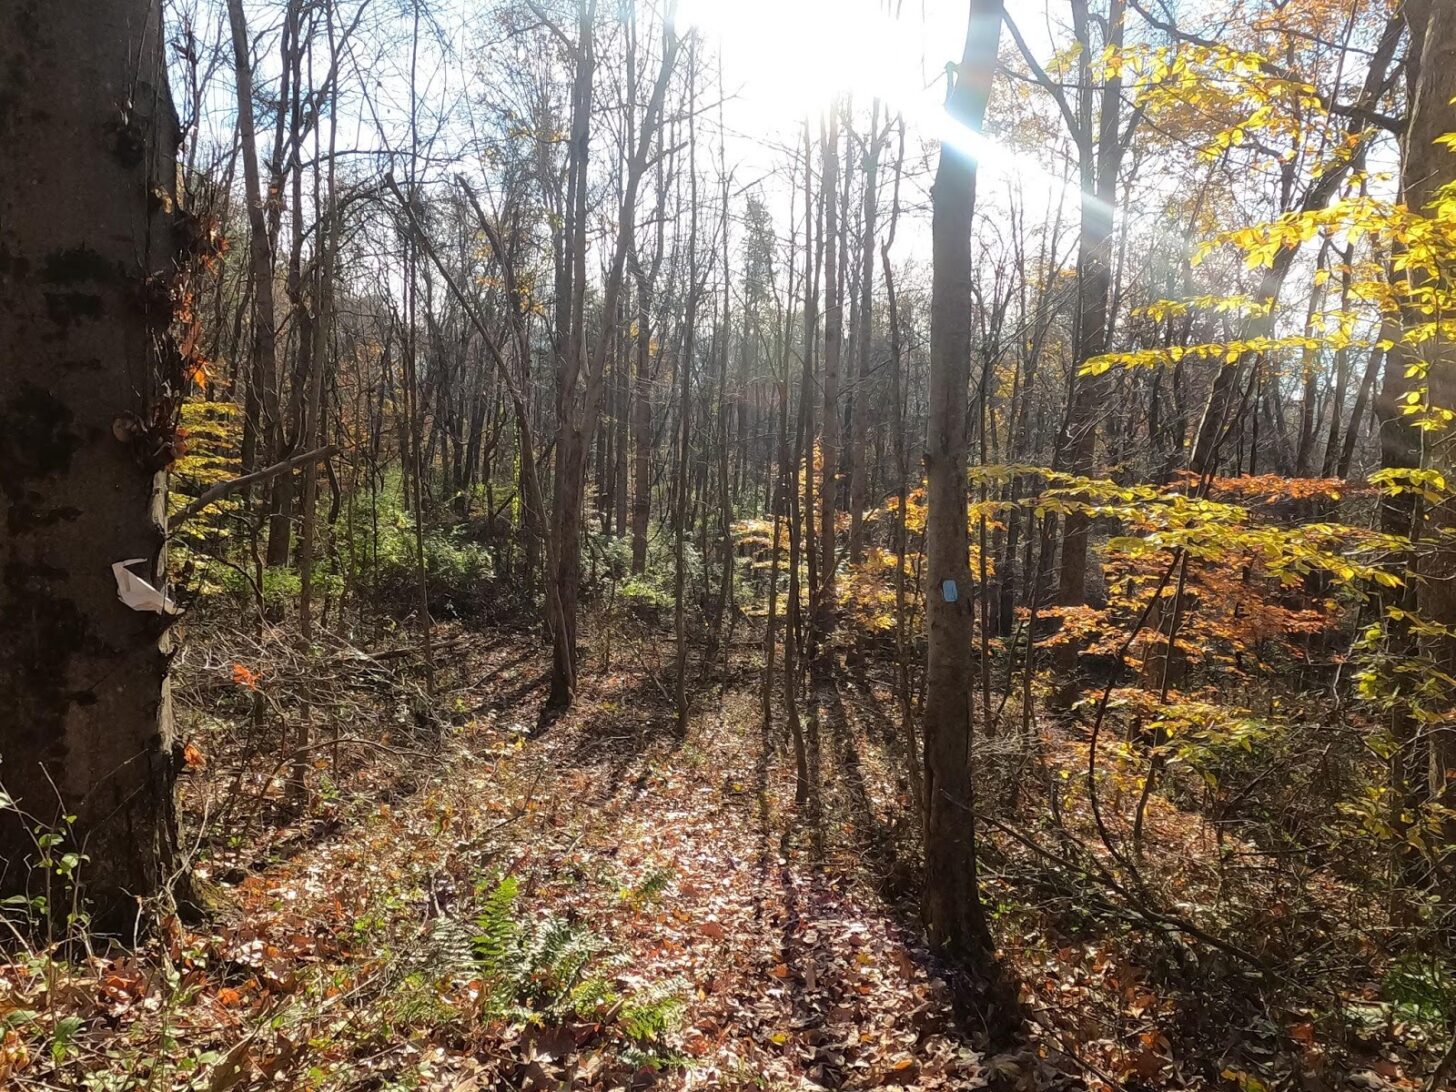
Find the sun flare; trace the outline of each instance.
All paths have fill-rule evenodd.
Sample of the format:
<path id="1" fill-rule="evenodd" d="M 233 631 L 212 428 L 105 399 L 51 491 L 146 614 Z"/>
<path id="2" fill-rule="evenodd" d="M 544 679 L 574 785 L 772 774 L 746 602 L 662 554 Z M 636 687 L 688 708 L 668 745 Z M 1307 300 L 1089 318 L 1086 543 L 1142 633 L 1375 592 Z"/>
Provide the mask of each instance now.
<path id="1" fill-rule="evenodd" d="M 837 95 L 866 103 L 877 97 L 891 109 L 910 110 L 920 99 L 937 96 L 938 70 L 959 46 L 952 40 L 936 48 L 918 20 L 898 19 L 875 0 L 743 0 L 731 4 L 715 0 L 685 0 L 678 9 L 679 26 L 695 28 L 721 52 L 726 90 L 745 106 L 757 124 L 797 124 L 807 115 L 822 111 Z"/>

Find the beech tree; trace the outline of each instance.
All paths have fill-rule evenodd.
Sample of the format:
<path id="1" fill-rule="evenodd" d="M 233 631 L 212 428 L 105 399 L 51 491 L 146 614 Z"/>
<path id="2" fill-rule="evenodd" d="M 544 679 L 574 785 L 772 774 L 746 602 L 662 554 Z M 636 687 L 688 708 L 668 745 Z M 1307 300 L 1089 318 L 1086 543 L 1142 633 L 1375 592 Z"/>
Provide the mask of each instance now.
<path id="1" fill-rule="evenodd" d="M 160 588 L 165 582 L 165 490 L 184 378 L 170 335 L 183 261 L 176 244 L 190 229 L 176 208 L 177 123 L 164 72 L 160 12 L 149 0 L 68 0 L 53 4 L 13 3 L 0 10 L 0 36 L 9 59 L 0 71 L 0 398 L 0 479 L 5 517 L 0 541 L 0 775 L 7 797 L 0 823 L 0 885 L 7 894 L 45 895 L 42 858 L 84 887 L 97 922 L 125 930 L 142 900 L 160 893 L 179 869 L 172 787 L 175 773 L 167 682 L 169 619 L 160 602 L 118 594 L 132 578 Z M 61 834 L 61 843 L 41 849 L 37 838 Z"/>

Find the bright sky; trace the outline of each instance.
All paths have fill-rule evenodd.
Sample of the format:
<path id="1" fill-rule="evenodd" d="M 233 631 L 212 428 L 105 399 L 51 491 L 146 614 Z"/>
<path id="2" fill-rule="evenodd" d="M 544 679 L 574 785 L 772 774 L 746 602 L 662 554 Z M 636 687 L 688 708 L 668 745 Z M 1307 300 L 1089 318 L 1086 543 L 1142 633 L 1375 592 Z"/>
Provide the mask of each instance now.
<path id="1" fill-rule="evenodd" d="M 722 58 L 726 93 L 725 124 L 740 135 L 797 143 L 805 116 L 817 117 L 835 95 L 849 95 L 860 113 L 877 97 L 891 114 L 901 111 L 912 128 L 927 136 L 941 136 L 946 64 L 959 61 L 966 30 L 969 0 L 678 0 L 678 25 L 698 28 L 710 49 Z M 422 100 L 450 100 L 460 92 L 453 70 L 462 60 L 445 61 L 427 30 L 421 48 Z M 455 50 L 468 49 L 473 34 L 466 29 L 481 9 L 481 0 L 433 0 L 428 10 Z M 1007 0 L 1006 6 L 1035 50 L 1049 53 L 1048 0 Z M 386 73 L 373 68 L 375 104 L 390 113 L 403 113 L 406 94 L 399 86 L 408 62 L 407 53 L 390 57 Z M 275 77 L 277 13 L 274 3 L 247 1 L 252 33 L 268 33 L 268 47 L 258 59 L 260 78 Z M 356 8 L 348 3 L 341 8 L 347 15 Z M 222 87 L 224 103 L 231 89 Z"/>
<path id="2" fill-rule="evenodd" d="M 884 119 L 903 112 L 908 127 L 910 157 L 936 137 L 963 140 L 969 135 L 952 127 L 943 108 L 946 64 L 959 61 L 966 30 L 969 0 L 678 0 L 678 27 L 695 27 L 723 66 L 729 165 L 740 187 L 766 181 L 765 194 L 777 218 L 788 212 L 784 147 L 799 147 L 806 116 L 814 126 L 833 97 L 848 94 L 863 125 L 873 99 L 880 99 Z M 397 143 L 408 115 L 408 51 L 397 38 L 383 56 L 372 52 L 368 36 L 350 54 L 369 91 L 369 103 L 348 90 L 341 111 L 340 146 L 365 149 L 381 144 L 380 123 Z M 430 9 L 448 48 L 427 31 L 422 40 L 419 87 L 423 116 L 462 109 L 475 73 L 469 54 L 483 0 L 433 0 Z M 1033 207 L 1077 196 L 1036 161 L 1014 155 L 979 137 L 975 149 L 988 180 L 1016 179 L 1027 186 Z M 258 72 L 264 82 L 276 77 L 277 6 L 271 1 L 247 0 L 252 32 L 266 35 Z M 1035 50 L 1049 53 L 1048 0 L 1007 0 L 1007 6 Z M 912 214 L 900 222 L 898 253 L 919 255 L 928 247 L 927 226 Z M 223 79 L 214 88 L 213 137 L 221 142 L 231 130 L 231 84 Z M 906 201 L 925 183 L 907 178 Z M 340 10 L 356 11 L 357 0 Z"/>
<path id="3" fill-rule="evenodd" d="M 781 155 L 751 146 L 759 140 L 792 145 L 800 141 L 804 117 L 818 117 L 835 95 L 849 95 L 861 117 L 877 97 L 890 115 L 902 111 L 912 136 L 973 142 L 984 171 L 1061 190 L 1061 179 L 1046 175 L 1043 168 L 953 126 L 943 108 L 946 63 L 959 62 L 966 32 L 969 0 L 679 0 L 678 25 L 696 27 L 722 59 L 726 94 L 725 123 L 730 132 L 748 138 L 737 148 L 740 170 L 751 175 L 784 166 Z M 1050 51 L 1046 0 L 1008 0 L 1007 7 L 1034 49 Z"/>
<path id="4" fill-rule="evenodd" d="M 958 0 L 926 3 L 926 33 L 922 36 L 920 12 L 912 10 L 898 20 L 884 10 L 883 0 L 679 0 L 679 24 L 695 26 L 722 51 L 729 90 L 739 89 L 743 106 L 759 120 L 781 125 L 822 109 L 833 94 L 848 93 L 864 103 L 875 97 L 909 109 L 928 94 L 936 98 L 944 61 L 957 54 L 965 32 L 966 5 Z"/>
<path id="5" fill-rule="evenodd" d="M 943 94 L 945 63 L 959 61 L 966 31 L 969 3 L 964 0 L 679 0 L 679 24 L 696 26 L 722 50 L 728 82 L 739 87 L 744 104 L 764 121 L 800 120 L 806 112 L 820 110 L 835 93 L 848 93 L 861 103 L 876 97 L 909 116 L 938 109 Z M 1012 0 L 1006 5 L 1035 49 L 1046 41 L 1047 0 Z M 901 8 L 898 19 L 891 8 Z"/>

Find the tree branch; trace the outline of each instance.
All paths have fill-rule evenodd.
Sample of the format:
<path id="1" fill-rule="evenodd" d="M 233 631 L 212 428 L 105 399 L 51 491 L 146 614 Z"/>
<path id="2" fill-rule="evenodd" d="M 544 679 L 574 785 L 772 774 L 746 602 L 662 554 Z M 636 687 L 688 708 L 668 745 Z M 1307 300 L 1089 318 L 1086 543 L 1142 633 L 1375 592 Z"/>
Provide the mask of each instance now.
<path id="1" fill-rule="evenodd" d="M 1059 107 L 1066 121 L 1071 135 L 1081 148 L 1090 137 L 1083 130 L 1083 126 L 1070 106 L 1063 88 L 1053 81 L 1032 53 L 1015 22 L 1008 11 L 1003 14 L 1004 24 L 1015 42 L 1019 51 L 1038 83 L 1051 94 Z"/>
<path id="2" fill-rule="evenodd" d="M 184 523 L 215 502 L 237 491 L 281 475 L 299 467 L 323 459 L 327 459 L 339 451 L 338 444 L 331 444 L 310 452 L 298 454 L 264 469 L 219 483 L 211 487 L 190 503 L 169 521 L 168 532 L 169 538 Z"/>
<path id="3" fill-rule="evenodd" d="M 1351 104 L 1342 104 L 1318 91 L 1297 73 L 1267 60 L 1260 60 L 1259 69 L 1268 76 L 1310 87 L 1324 110 L 1331 115 L 1346 117 L 1399 135 L 1404 131 L 1405 123 L 1403 119 L 1380 113 L 1372 108 L 1385 87 L 1385 73 L 1396 42 L 1400 35 L 1400 17 L 1392 16 L 1378 46 L 1360 99 Z M 1211 49 L 1224 48 L 1220 42 L 1182 29 L 1169 19 L 1161 19 L 1150 12 L 1141 0 L 1128 0 L 1128 4 L 1151 26 L 1166 33 L 1178 41 Z"/>

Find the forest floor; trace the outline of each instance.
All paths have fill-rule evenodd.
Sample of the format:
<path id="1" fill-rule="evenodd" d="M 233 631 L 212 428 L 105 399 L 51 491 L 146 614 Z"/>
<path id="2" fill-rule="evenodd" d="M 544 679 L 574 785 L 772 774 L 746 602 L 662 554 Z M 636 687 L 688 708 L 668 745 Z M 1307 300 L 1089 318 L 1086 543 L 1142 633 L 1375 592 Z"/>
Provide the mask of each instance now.
<path id="1" fill-rule="evenodd" d="M 948 990 L 919 939 L 911 803 L 889 693 L 852 669 L 819 686 L 805 714 L 817 742 L 819 800 L 795 806 L 793 764 L 779 726 L 763 732 L 758 648 L 747 640 L 730 650 L 727 675 L 704 685 L 686 733 L 678 734 L 667 684 L 669 655 L 654 637 L 591 651 L 574 709 L 548 726 L 536 723 L 548 666 L 529 635 L 455 636 L 440 641 L 436 695 L 426 708 L 417 685 L 388 690 L 386 660 L 352 652 L 334 659 L 336 680 L 355 670 L 352 725 L 317 737 L 306 809 L 289 809 L 275 750 L 257 740 L 237 752 L 238 709 L 280 706 L 267 675 L 237 645 L 208 645 L 180 665 L 189 767 L 182 794 L 199 849 L 198 890 L 209 911 L 203 921 L 170 928 L 135 951 L 97 950 L 60 971 L 44 952 L 15 962 L 0 977 L 0 1084 L 22 1089 L 460 1089 L 906 1089 L 1208 1087 L 1182 1081 L 1158 1017 L 1175 1003 L 1146 986 L 1124 952 L 1045 937 L 997 902 L 1006 877 L 989 878 L 998 933 L 1033 979 L 1023 998 L 1058 998 L 1074 1011 L 1098 991 L 1124 1025 L 1070 1062 L 1052 1031 L 1019 1053 L 986 1058 L 952 1015 Z M 515 916 L 517 969 L 483 959 L 478 937 L 491 906 Z M 556 926 L 581 961 L 530 942 Z M 670 1029 L 640 1014 L 674 1009 Z M 602 1000 L 570 1001 L 590 981 Z M 1232 1087 L 1264 1088 L 1235 1068 Z"/>
<path id="2" fill-rule="evenodd" d="M 331 786 L 329 746 L 318 746 L 315 775 L 326 784 L 303 816 L 259 832 L 241 801 L 281 804 L 277 764 L 235 768 L 214 757 L 205 732 L 227 718 L 192 717 L 184 805 L 194 814 L 234 809 L 223 825 L 234 832 L 205 851 L 196 873 L 211 919 L 196 928 L 179 925 L 134 955 L 98 950 L 58 981 L 40 957 L 8 967 L 0 1005 L 9 1033 L 0 1071 L 17 1088 L 640 1088 L 974 1088 L 986 1064 L 952 1020 L 947 993 L 917 940 L 912 903 L 880 896 L 895 873 L 896 816 L 908 811 L 891 770 L 877 767 L 884 713 L 863 695 L 835 695 L 825 703 L 821 807 L 795 808 L 792 757 L 761 728 L 757 650 L 746 644 L 732 680 L 705 690 L 686 735 L 678 735 L 669 695 L 653 670 L 586 670 L 574 710 L 544 729 L 536 724 L 548 662 L 515 637 L 455 642 L 440 703 L 456 722 L 436 744 L 379 736 L 392 761 L 368 764 Z M 458 939 L 505 874 L 517 877 L 516 912 L 536 921 L 552 916 L 588 927 L 601 942 L 600 964 L 620 992 L 666 993 L 682 1004 L 668 1050 L 639 1050 L 592 1019 L 568 1015 L 554 1028 L 479 1017 L 480 978 L 458 954 Z M 214 648 L 181 669 L 198 673 L 195 700 L 230 687 L 268 692 L 268 676 Z"/>

